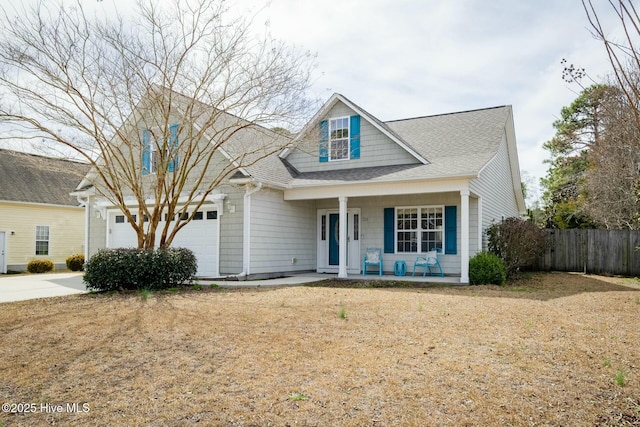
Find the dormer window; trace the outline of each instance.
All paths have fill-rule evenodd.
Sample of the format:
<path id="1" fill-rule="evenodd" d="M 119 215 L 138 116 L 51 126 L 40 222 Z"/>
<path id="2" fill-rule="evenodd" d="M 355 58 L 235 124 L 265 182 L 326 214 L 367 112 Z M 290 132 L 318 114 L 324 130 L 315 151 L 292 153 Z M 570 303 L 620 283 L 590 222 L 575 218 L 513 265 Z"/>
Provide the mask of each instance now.
<path id="1" fill-rule="evenodd" d="M 329 122 L 330 147 L 329 154 L 330 156 L 329 161 L 338 160 L 349 160 L 349 117 L 343 117 L 341 118 L 331 119 Z"/>
<path id="2" fill-rule="evenodd" d="M 158 150 L 159 144 L 153 140 L 152 130 L 146 129 L 142 131 L 142 175 L 157 174 L 160 161 Z M 169 127 L 169 138 L 167 143 L 167 147 L 164 151 L 165 157 L 168 159 L 166 171 L 173 172 L 178 168 L 178 150 L 179 142 L 178 138 L 179 124 L 174 124 Z"/>
<path id="3" fill-rule="evenodd" d="M 360 159 L 360 115 L 349 116 L 336 118 L 331 118 L 327 120 L 322 120 L 319 124 L 319 162 L 339 161 Z"/>

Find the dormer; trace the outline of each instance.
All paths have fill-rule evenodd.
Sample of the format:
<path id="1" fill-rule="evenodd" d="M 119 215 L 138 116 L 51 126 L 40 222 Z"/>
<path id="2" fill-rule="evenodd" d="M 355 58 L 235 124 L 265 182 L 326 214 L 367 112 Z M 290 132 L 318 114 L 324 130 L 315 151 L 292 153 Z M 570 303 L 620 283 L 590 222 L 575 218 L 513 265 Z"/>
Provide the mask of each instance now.
<path id="1" fill-rule="evenodd" d="M 314 116 L 293 141 L 292 146 L 281 153 L 280 157 L 287 160 L 289 164 L 302 173 L 310 172 L 351 169 L 395 165 L 428 164 L 428 161 L 421 156 L 401 138 L 382 122 L 341 95 L 335 93 Z"/>

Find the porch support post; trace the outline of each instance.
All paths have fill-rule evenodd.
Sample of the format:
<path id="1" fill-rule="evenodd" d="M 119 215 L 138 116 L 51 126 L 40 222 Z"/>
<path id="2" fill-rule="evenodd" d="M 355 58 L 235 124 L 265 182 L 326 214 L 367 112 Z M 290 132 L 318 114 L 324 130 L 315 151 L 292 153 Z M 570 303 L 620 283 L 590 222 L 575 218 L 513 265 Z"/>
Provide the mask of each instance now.
<path id="1" fill-rule="evenodd" d="M 478 229 L 477 236 L 477 248 L 476 253 L 483 251 L 483 229 L 482 206 L 482 197 L 477 197 L 477 231 Z"/>
<path id="2" fill-rule="evenodd" d="M 469 283 L 469 229 L 469 199 L 470 191 L 465 189 L 460 191 L 461 199 L 461 246 L 460 250 L 461 268 L 461 272 L 460 283 Z"/>
<path id="3" fill-rule="evenodd" d="M 339 267 L 338 278 L 347 278 L 347 207 L 347 202 L 348 198 L 345 196 L 340 196 L 339 199 Z"/>

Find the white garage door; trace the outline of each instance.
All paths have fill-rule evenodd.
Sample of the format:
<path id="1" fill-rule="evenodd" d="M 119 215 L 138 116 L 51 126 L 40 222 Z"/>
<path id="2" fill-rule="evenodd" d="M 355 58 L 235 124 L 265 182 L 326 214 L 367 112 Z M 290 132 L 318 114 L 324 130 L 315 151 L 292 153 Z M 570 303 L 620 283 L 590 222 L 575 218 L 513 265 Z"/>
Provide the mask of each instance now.
<path id="1" fill-rule="evenodd" d="M 203 208 L 199 211 L 187 213 L 192 217 L 190 222 L 178 232 L 171 245 L 173 247 L 183 247 L 191 249 L 194 253 L 198 262 L 198 270 L 197 275 L 201 277 L 213 277 L 218 273 L 217 232 L 217 211 L 213 208 Z M 124 216 L 118 211 L 110 211 L 109 216 L 109 229 L 107 246 L 111 248 L 126 247 L 137 247 L 137 238 L 135 232 Z M 158 227 L 158 235 L 160 234 L 166 219 L 164 215 Z M 157 236 L 156 246 L 159 241 L 159 236 Z"/>

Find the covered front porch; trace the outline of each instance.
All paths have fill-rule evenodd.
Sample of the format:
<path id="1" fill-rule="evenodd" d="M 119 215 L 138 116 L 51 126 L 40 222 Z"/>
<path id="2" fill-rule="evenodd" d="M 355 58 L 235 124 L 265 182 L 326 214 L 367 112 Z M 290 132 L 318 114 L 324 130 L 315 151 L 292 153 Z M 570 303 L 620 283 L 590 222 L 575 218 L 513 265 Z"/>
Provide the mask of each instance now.
<path id="1" fill-rule="evenodd" d="M 343 194 L 336 196 L 336 188 L 308 188 L 304 191 L 285 190 L 285 200 L 304 200 L 315 199 L 317 211 L 317 272 L 333 274 L 342 279 L 395 280 L 420 281 L 434 283 L 469 283 L 468 268 L 470 255 L 482 249 L 480 197 L 469 192 L 466 179 L 446 182 L 396 185 L 384 184 L 384 194 L 376 193 L 375 186 L 347 187 L 340 189 Z M 417 270 L 416 276 L 411 276 L 416 258 L 435 248 L 441 249 L 440 261 L 444 271 L 445 277 L 432 276 L 422 277 L 422 269 Z M 381 248 L 383 261 L 383 275 L 369 274 L 362 276 L 362 257 L 368 248 Z M 404 277 L 393 275 L 395 261 L 404 261 L 407 273 Z"/>

